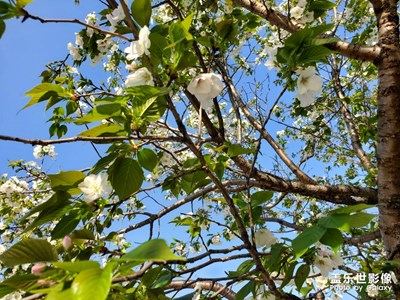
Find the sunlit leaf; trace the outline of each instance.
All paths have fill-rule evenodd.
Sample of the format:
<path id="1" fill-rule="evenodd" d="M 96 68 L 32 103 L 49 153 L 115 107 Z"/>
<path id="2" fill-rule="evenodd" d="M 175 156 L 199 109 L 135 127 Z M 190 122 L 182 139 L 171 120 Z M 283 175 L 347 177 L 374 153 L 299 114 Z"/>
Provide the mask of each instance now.
<path id="1" fill-rule="evenodd" d="M 301 256 L 309 247 L 319 241 L 321 237 L 325 234 L 326 230 L 326 228 L 319 225 L 314 225 L 308 228 L 307 228 L 298 236 L 292 241 L 292 246 L 297 258 L 298 257 Z"/>
<path id="2" fill-rule="evenodd" d="M 111 123 L 104 123 L 106 124 L 101 124 L 80 133 L 79 136 L 86 137 L 95 137 L 110 136 L 114 136 L 125 132 L 123 127 L 117 124 Z"/>
<path id="3" fill-rule="evenodd" d="M 91 269 L 87 269 L 79 273 L 72 283 L 71 288 L 74 300 L 85 300 L 89 299 L 102 300 L 106 300 L 111 286 L 111 282 L 112 276 L 111 270 L 107 269 L 107 268 L 103 270 L 99 268 L 93 268 Z"/>
<path id="4" fill-rule="evenodd" d="M 122 260 L 132 260 L 140 262 L 150 261 L 154 261 L 158 262 L 163 261 L 177 260 L 184 261 L 185 258 L 175 255 L 170 249 L 167 245 L 165 241 L 161 239 L 154 239 L 148 241 L 131 251 L 121 257 Z"/>

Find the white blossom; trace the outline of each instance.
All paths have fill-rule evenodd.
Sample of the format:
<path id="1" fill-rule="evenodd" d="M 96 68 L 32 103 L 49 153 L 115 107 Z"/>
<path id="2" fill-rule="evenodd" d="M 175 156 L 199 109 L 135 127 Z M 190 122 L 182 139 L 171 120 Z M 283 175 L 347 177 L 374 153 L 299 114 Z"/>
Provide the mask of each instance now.
<path id="1" fill-rule="evenodd" d="M 75 43 L 77 46 L 82 48 L 84 43 L 83 41 L 83 37 L 78 33 L 75 33 Z"/>
<path id="2" fill-rule="evenodd" d="M 188 85 L 187 90 L 197 98 L 204 109 L 211 107 L 212 103 L 212 99 L 219 95 L 224 87 L 224 85 L 222 82 L 222 78 L 219 74 L 209 73 L 203 73 L 198 75 L 194 78 L 192 80 Z"/>
<path id="3" fill-rule="evenodd" d="M 300 19 L 301 18 L 303 14 L 304 8 L 297 6 L 296 6 L 290 9 L 290 16 L 296 19 Z"/>
<path id="4" fill-rule="evenodd" d="M 262 247 L 264 246 L 268 248 L 272 246 L 273 244 L 277 242 L 277 239 L 273 233 L 267 229 L 263 228 L 256 232 L 254 237 L 255 241 L 255 244 L 257 248 Z"/>
<path id="5" fill-rule="evenodd" d="M 91 174 L 85 178 L 83 182 L 78 185 L 79 189 L 85 194 L 85 197 L 88 202 L 91 202 L 112 192 L 112 188 L 108 181 L 107 180 L 107 174 L 105 173 L 101 173 L 97 175 Z"/>
<path id="6" fill-rule="evenodd" d="M 332 253 L 334 252 L 321 245 L 319 248 L 318 252 L 314 261 L 314 265 L 320 270 L 322 276 L 327 277 L 329 273 L 330 272 L 335 268 L 339 268 L 339 266 L 343 265 L 344 262 L 342 258 L 339 253 Z"/>
<path id="7" fill-rule="evenodd" d="M 74 60 L 78 61 L 82 60 L 82 56 L 79 52 L 79 48 L 75 46 L 70 42 L 71 43 L 68 43 L 67 47 L 71 56 L 72 56 Z"/>
<path id="8" fill-rule="evenodd" d="M 111 25 L 110 27 L 110 31 L 114 32 L 116 29 L 116 25 L 125 18 L 125 14 L 124 13 L 123 8 L 120 3 L 117 8 L 112 11 L 111 14 L 107 14 L 106 17 L 108 21 L 109 21 Z"/>
<path id="9" fill-rule="evenodd" d="M 378 296 L 378 287 L 374 284 L 369 284 L 367 287 L 367 293 L 369 297 L 374 297 Z"/>
<path id="10" fill-rule="evenodd" d="M 220 245 L 221 243 L 221 239 L 220 235 L 216 235 L 214 236 L 213 236 L 211 240 L 212 244 L 216 245 Z"/>
<path id="11" fill-rule="evenodd" d="M 299 76 L 297 82 L 297 93 L 296 97 L 299 99 L 301 107 L 305 107 L 311 105 L 315 100 L 316 95 L 322 91 L 322 81 L 320 77 L 315 74 L 315 67 L 308 67 L 308 68 L 299 72 Z"/>
<path id="12" fill-rule="evenodd" d="M 125 49 L 124 51 L 127 55 L 127 60 L 133 60 L 140 57 L 144 54 L 149 55 L 150 53 L 148 49 L 150 48 L 151 44 L 151 42 L 149 38 L 150 32 L 147 26 L 145 26 L 140 30 L 139 35 L 139 39 L 136 41 L 131 42 L 130 46 L 126 48 Z"/>
<path id="13" fill-rule="evenodd" d="M 124 85 L 127 87 L 132 87 L 136 86 L 147 85 L 154 86 L 154 83 L 152 75 L 149 70 L 145 67 L 142 67 L 134 72 L 134 73 L 128 75 Z"/>

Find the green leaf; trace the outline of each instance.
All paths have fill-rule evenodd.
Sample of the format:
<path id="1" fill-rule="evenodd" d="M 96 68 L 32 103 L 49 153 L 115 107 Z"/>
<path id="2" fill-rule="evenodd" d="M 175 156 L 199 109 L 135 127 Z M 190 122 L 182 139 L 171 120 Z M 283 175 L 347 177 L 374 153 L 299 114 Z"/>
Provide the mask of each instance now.
<path id="1" fill-rule="evenodd" d="M 371 205 L 360 203 L 362 204 L 359 204 L 348 206 L 343 207 L 330 211 L 329 214 L 348 214 L 371 208 L 376 207 L 375 205 Z"/>
<path id="2" fill-rule="evenodd" d="M 324 227 L 317 224 L 305 229 L 303 232 L 292 241 L 292 246 L 297 258 L 298 258 L 303 254 L 304 254 L 309 247 L 319 241 L 320 239 L 325 233 L 327 229 Z"/>
<path id="3" fill-rule="evenodd" d="M 32 239 L 28 238 L 17 243 L 0 255 L 0 259 L 5 265 L 10 266 L 14 266 L 23 264 L 27 263 L 31 263 L 51 261 L 57 261 L 58 257 L 57 253 L 51 244 L 45 240 L 36 239 Z"/>
<path id="4" fill-rule="evenodd" d="M 334 252 L 336 252 L 340 247 L 343 243 L 343 237 L 341 231 L 337 229 L 333 228 L 328 228 L 325 234 L 324 235 L 320 240 L 321 243 L 327 245 L 331 247 Z"/>
<path id="5" fill-rule="evenodd" d="M 111 270 L 107 268 L 103 270 L 99 268 L 91 268 L 83 271 L 79 273 L 72 283 L 71 290 L 73 295 L 72 299 L 77 300 L 85 300 L 89 299 L 98 300 L 106 300 L 111 286 L 112 275 Z"/>
<path id="6" fill-rule="evenodd" d="M 314 17 L 315 19 L 321 17 L 326 11 L 331 9 L 335 7 L 336 5 L 337 4 L 326 0 L 313 0 L 309 2 L 309 5 L 308 10 L 314 12 Z"/>
<path id="7" fill-rule="evenodd" d="M 63 216 L 56 226 L 54 228 L 51 233 L 52 238 L 55 239 L 60 239 L 69 234 L 76 228 L 80 221 L 80 219 L 78 218 L 76 213 L 71 213 L 68 215 Z"/>
<path id="8" fill-rule="evenodd" d="M 156 122 L 161 118 L 165 111 L 166 107 L 166 101 L 164 97 L 154 97 L 146 100 L 140 99 L 135 99 L 133 100 L 135 104 L 132 108 L 132 127 L 134 130 L 138 130 L 142 127 L 152 122 Z"/>
<path id="9" fill-rule="evenodd" d="M 310 272 L 310 266 L 307 264 L 302 264 L 298 269 L 294 278 L 297 289 L 300 290 L 303 284 L 307 278 Z"/>
<path id="10" fill-rule="evenodd" d="M 45 300 L 75 300 L 74 296 L 71 289 L 70 288 L 63 290 L 62 289 L 62 285 L 55 286 L 57 287 L 52 288 L 51 292 L 47 294 Z"/>
<path id="11" fill-rule="evenodd" d="M 103 157 L 99 160 L 97 162 L 93 167 L 91 171 L 90 170 L 90 174 L 97 174 L 99 173 L 111 165 L 112 162 L 118 157 L 118 153 L 116 152 L 112 152 L 108 155 Z"/>
<path id="12" fill-rule="evenodd" d="M 100 265 L 98 262 L 94 261 L 74 261 L 72 262 L 57 262 L 53 263 L 54 266 L 61 269 L 72 272 L 78 273 L 85 270 L 90 269 L 96 269 L 94 268 L 100 269 Z"/>
<path id="13" fill-rule="evenodd" d="M 158 158 L 156 153 L 152 150 L 148 148 L 141 148 L 138 152 L 137 154 L 140 165 L 149 171 L 153 172 L 158 163 Z"/>
<path id="14" fill-rule="evenodd" d="M 280 267 L 280 263 L 282 258 L 282 253 L 284 250 L 284 245 L 281 243 L 276 243 L 271 246 L 271 252 L 269 256 L 267 261 L 266 266 L 269 272 L 277 271 L 281 266 Z"/>
<path id="15" fill-rule="evenodd" d="M 245 299 L 246 296 L 253 292 L 254 292 L 256 285 L 254 281 L 252 280 L 246 284 L 237 292 L 236 296 L 236 300 L 241 300 Z"/>
<path id="16" fill-rule="evenodd" d="M 233 157 L 244 154 L 249 154 L 254 152 L 254 150 L 252 149 L 245 148 L 239 144 L 230 144 L 232 145 L 228 145 L 228 149 L 227 152 L 228 156 Z"/>
<path id="17" fill-rule="evenodd" d="M 154 239 L 146 242 L 135 249 L 122 256 L 120 260 L 131 260 L 139 262 L 152 261 L 158 262 L 176 260 L 185 261 L 185 258 L 177 256 L 171 251 L 164 240 L 160 239 Z"/>
<path id="18" fill-rule="evenodd" d="M 16 289 L 27 290 L 33 286 L 37 283 L 38 278 L 36 275 L 30 274 L 17 274 L 5 279 L 2 283 L 1 281 L 1 285 L 5 285 L 14 289 Z"/>
<path id="19" fill-rule="evenodd" d="M 148 26 L 150 22 L 151 16 L 152 11 L 151 2 L 150 0 L 134 0 L 131 6 L 131 9 L 132 15 L 135 21 L 141 26 Z"/>
<path id="20" fill-rule="evenodd" d="M 113 136 L 121 134 L 126 134 L 126 133 L 123 127 L 117 124 L 113 123 L 107 123 L 105 124 L 101 124 L 80 133 L 79 136 L 86 137 L 94 137 Z"/>
<path id="21" fill-rule="evenodd" d="M 317 223 L 326 228 L 336 228 L 350 233 L 351 228 L 357 228 L 362 227 L 368 225 L 371 220 L 375 217 L 375 215 L 361 212 L 350 215 L 348 214 L 333 214 L 327 217 L 320 219 Z"/>
<path id="22" fill-rule="evenodd" d="M 67 171 L 65 172 L 61 172 L 57 174 L 49 174 L 48 177 L 49 177 L 51 186 L 54 191 L 68 191 L 71 195 L 75 194 L 79 194 L 80 192 L 77 188 L 78 184 L 85 178 L 85 174 L 79 171 Z M 71 192 L 72 188 L 76 188 L 76 190 Z"/>
<path id="23" fill-rule="evenodd" d="M 127 94 L 134 96 L 143 100 L 146 100 L 151 98 L 156 97 L 167 95 L 170 91 L 171 90 L 170 88 L 162 87 L 155 87 L 147 85 L 143 86 L 138 86 L 126 88 L 125 90 Z"/>
<path id="24" fill-rule="evenodd" d="M 61 85 L 49 83 L 45 82 L 47 83 L 42 83 L 38 85 L 26 93 L 27 96 L 31 97 L 31 100 L 22 108 L 24 109 L 28 107 L 43 101 L 47 100 L 51 101 L 55 101 L 55 99 L 59 100 L 62 98 L 67 98 L 69 99 L 73 94 L 64 89 Z"/>
<path id="25" fill-rule="evenodd" d="M 268 201 L 272 199 L 273 195 L 273 192 L 271 191 L 260 191 L 253 193 L 251 196 L 251 203 L 252 207 L 258 206 L 263 204 Z"/>
<path id="26" fill-rule="evenodd" d="M 158 288 L 162 288 L 166 286 L 172 281 L 173 275 L 170 271 L 164 270 L 163 270 L 160 275 L 158 279 L 153 283 L 152 288 L 156 289 Z"/>
<path id="27" fill-rule="evenodd" d="M 95 107 L 88 113 L 84 116 L 74 121 L 74 123 L 79 124 L 91 123 L 92 122 L 99 121 L 113 117 L 121 115 L 121 104 L 117 103 L 113 103 L 109 104 L 105 104 L 99 105 Z"/>
<path id="28" fill-rule="evenodd" d="M 87 229 L 80 229 L 82 230 L 77 230 L 75 231 L 70 235 L 72 240 L 73 239 L 76 240 L 76 239 L 87 240 L 95 240 L 95 236 L 94 236 L 93 232 Z"/>
<path id="29" fill-rule="evenodd" d="M 232 21 L 234 20 L 225 19 L 216 24 L 216 27 L 219 37 L 221 37 L 223 41 L 225 40 L 229 41 L 233 41 L 237 38 L 238 32 L 238 27 L 236 23 Z"/>
<path id="30" fill-rule="evenodd" d="M 137 191 L 138 191 L 142 184 L 144 177 L 143 171 L 138 162 L 130 158 L 121 157 L 116 159 L 109 171 L 110 177 L 110 181 L 116 193 L 121 201 L 127 198 Z"/>

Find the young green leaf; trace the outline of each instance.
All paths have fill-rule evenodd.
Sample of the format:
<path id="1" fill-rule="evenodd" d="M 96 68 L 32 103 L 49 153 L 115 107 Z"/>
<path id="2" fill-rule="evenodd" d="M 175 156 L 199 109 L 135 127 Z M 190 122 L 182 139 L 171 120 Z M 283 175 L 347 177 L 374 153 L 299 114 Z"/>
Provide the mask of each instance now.
<path id="1" fill-rule="evenodd" d="M 152 10 L 151 1 L 149 0 L 134 0 L 131 6 L 131 12 L 134 19 L 140 26 L 148 26 L 150 22 Z"/>

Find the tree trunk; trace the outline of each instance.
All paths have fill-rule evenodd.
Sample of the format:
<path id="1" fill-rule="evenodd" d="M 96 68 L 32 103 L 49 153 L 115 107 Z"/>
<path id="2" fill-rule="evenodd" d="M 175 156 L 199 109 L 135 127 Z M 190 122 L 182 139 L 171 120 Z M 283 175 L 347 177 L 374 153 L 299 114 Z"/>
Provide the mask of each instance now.
<path id="1" fill-rule="evenodd" d="M 386 0 L 380 3 L 379 7 L 375 6 L 374 8 L 378 18 L 378 25 L 379 41 L 382 48 L 378 60 L 374 63 L 378 66 L 379 78 L 378 101 L 378 144 L 377 148 L 378 168 L 378 190 L 380 221 L 380 228 L 386 253 L 388 259 L 400 260 L 400 64 L 399 31 L 398 27 L 399 23 L 397 12 L 397 2 L 393 0 Z M 397 299 L 400 299 L 400 291 L 397 287 L 395 291 Z M 398 279 L 400 279 L 400 268 L 397 268 L 395 272 Z"/>

